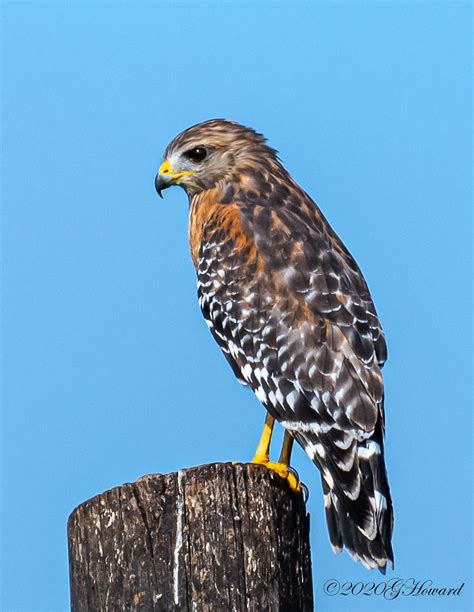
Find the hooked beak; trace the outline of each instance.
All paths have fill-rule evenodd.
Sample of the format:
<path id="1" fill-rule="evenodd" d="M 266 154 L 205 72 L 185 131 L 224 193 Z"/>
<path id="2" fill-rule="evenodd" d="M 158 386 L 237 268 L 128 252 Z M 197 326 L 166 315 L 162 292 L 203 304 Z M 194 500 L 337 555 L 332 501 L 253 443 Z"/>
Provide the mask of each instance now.
<path id="1" fill-rule="evenodd" d="M 155 188 L 160 198 L 163 198 L 162 191 L 163 190 L 170 186 L 171 183 L 163 176 L 158 173 L 155 178 Z"/>
<path id="2" fill-rule="evenodd" d="M 155 187 L 158 194 L 163 199 L 162 192 L 163 190 L 173 185 L 177 184 L 178 179 L 184 176 L 191 175 L 195 172 L 189 171 L 174 173 L 171 168 L 169 161 L 165 160 L 161 165 L 157 174 L 155 178 Z"/>

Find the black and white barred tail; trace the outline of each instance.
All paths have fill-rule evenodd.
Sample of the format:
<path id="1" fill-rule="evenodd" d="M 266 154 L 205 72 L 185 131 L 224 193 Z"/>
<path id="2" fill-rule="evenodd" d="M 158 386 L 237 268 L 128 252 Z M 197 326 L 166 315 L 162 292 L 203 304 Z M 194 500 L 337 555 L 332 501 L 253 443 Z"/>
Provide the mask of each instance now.
<path id="1" fill-rule="evenodd" d="M 393 552 L 391 542 L 393 527 L 393 512 L 392 501 L 385 468 L 383 452 L 383 441 L 381 432 L 377 431 L 373 438 L 358 443 L 356 448 L 357 456 L 356 462 L 360 487 L 357 491 L 351 490 L 339 469 L 332 469 L 331 460 L 328 456 L 321 457 L 321 441 L 314 435 L 293 433 L 320 469 L 324 498 L 325 511 L 330 542 L 333 550 L 338 555 L 345 547 L 353 559 L 360 562 L 368 569 L 378 568 L 384 575 L 388 564 L 393 567 Z"/>

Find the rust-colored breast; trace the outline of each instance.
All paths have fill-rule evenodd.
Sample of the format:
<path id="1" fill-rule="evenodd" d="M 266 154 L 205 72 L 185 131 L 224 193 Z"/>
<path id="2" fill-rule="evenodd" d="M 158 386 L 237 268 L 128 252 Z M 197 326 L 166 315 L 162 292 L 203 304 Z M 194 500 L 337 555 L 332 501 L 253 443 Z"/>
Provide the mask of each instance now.
<path id="1" fill-rule="evenodd" d="M 191 203 L 189 221 L 189 241 L 191 254 L 195 268 L 198 268 L 199 250 L 205 235 L 208 240 L 213 235 L 220 233 L 233 242 L 234 249 L 246 251 L 248 256 L 258 257 L 253 240 L 244 232 L 238 205 L 233 203 L 225 204 L 220 203 L 221 192 L 216 188 L 201 193 L 194 197 Z"/>
<path id="2" fill-rule="evenodd" d="M 192 198 L 190 208 L 189 219 L 188 236 L 192 258 L 195 268 L 197 268 L 198 262 L 198 255 L 205 225 L 211 217 L 216 207 L 216 203 L 218 199 L 218 189 L 214 189 L 200 193 Z"/>

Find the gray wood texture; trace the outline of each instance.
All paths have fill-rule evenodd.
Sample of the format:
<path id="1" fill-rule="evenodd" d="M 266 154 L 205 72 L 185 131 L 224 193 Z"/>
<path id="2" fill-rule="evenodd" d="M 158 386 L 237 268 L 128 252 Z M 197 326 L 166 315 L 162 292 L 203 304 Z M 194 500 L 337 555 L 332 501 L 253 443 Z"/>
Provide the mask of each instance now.
<path id="1" fill-rule="evenodd" d="M 254 611 L 309 612 L 313 610 L 312 584 L 309 539 L 309 520 L 302 494 L 291 493 L 285 481 L 264 467 L 248 464 L 219 463 L 196 467 L 165 475 L 156 474 L 140 478 L 137 482 L 116 487 L 79 505 L 69 517 L 68 532 L 71 593 L 72 612 L 173 611 Z"/>

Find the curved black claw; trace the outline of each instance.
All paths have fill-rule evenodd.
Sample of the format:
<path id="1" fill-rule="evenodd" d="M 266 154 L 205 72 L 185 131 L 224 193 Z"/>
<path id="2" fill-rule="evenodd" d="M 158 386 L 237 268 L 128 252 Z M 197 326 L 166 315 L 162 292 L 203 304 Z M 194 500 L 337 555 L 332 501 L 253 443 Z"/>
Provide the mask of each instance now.
<path id="1" fill-rule="evenodd" d="M 295 468 L 291 467 L 292 466 L 287 466 L 287 471 L 293 475 L 298 482 L 300 481 L 299 475 Z"/>
<path id="2" fill-rule="evenodd" d="M 303 500 L 305 504 L 306 504 L 309 498 L 309 488 L 304 483 L 300 481 L 299 483 L 303 493 Z"/>
<path id="3" fill-rule="evenodd" d="M 287 471 L 292 474 L 297 481 L 298 485 L 300 486 L 303 493 L 304 503 L 308 502 L 309 496 L 309 488 L 300 480 L 299 475 L 296 469 L 288 465 L 287 470 Z"/>

